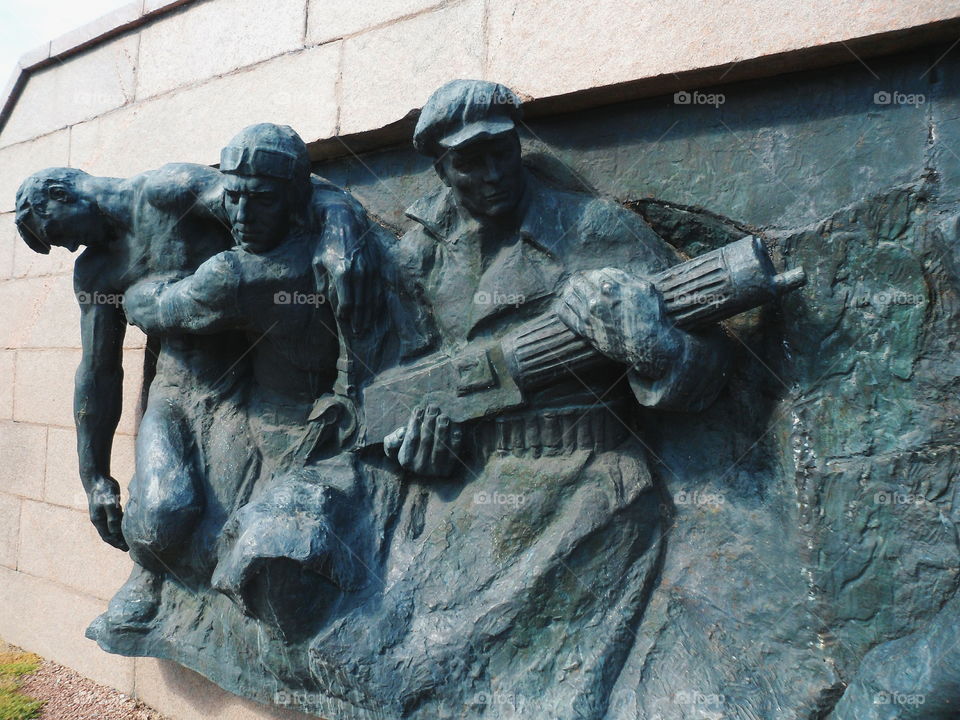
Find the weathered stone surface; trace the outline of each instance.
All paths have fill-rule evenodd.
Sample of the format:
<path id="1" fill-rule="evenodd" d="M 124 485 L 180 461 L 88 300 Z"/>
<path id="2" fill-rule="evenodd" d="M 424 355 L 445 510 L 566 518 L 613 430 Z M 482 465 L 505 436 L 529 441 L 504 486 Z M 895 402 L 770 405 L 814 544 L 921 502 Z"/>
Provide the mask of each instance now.
<path id="1" fill-rule="evenodd" d="M 16 569 L 19 542 L 21 498 L 9 494 L 5 492 L 0 492 L 0 565 L 12 569 Z"/>
<path id="2" fill-rule="evenodd" d="M 142 30 L 136 97 L 140 100 L 177 88 L 208 79 L 301 47 L 304 27 L 304 0 L 277 0 L 268 6 L 257 0 L 231 0 L 226 3 L 196 3 Z"/>
<path id="3" fill-rule="evenodd" d="M 72 280 L 69 275 L 13 279 L 0 287 L 0 298 L 21 308 L 21 312 L 13 318 L 4 332 L 0 333 L 0 338 L 4 338 L 7 347 L 26 348 L 76 348 L 80 346 L 79 333 L 76 326 L 79 316 L 79 307 L 73 291 Z"/>
<path id="4" fill-rule="evenodd" d="M 117 33 L 136 22 L 141 16 L 143 0 L 134 0 L 91 21 L 52 40 L 50 44 L 50 52 L 52 56 L 56 56 L 97 39 L 108 33 Z"/>
<path id="5" fill-rule="evenodd" d="M 206 720 L 214 716 L 227 716 L 234 720 L 298 720 L 313 717 L 274 707 L 269 707 L 239 698 L 223 690 L 202 676 L 170 661 L 143 658 L 137 660 L 136 679 L 137 697 L 153 707 L 163 707 L 165 713 L 180 720 Z"/>
<path id="6" fill-rule="evenodd" d="M 13 276 L 18 277 L 35 277 L 70 274 L 76 256 L 61 248 L 52 248 L 49 255 L 39 255 L 31 250 L 16 236 L 15 226 L 13 226 L 13 212 L 5 216 L 0 222 L 7 221 L 8 216 L 10 226 L 14 227 L 13 231 L 12 244 L 14 249 L 13 266 Z"/>
<path id="7" fill-rule="evenodd" d="M 51 52 L 51 42 L 47 41 L 22 54 L 18 61 L 19 67 L 23 69 L 31 68 L 36 65 L 50 58 Z"/>
<path id="8" fill-rule="evenodd" d="M 50 427 L 48 436 L 44 500 L 49 503 L 78 510 L 87 510 L 87 496 L 80 482 L 76 445 L 76 434 L 73 429 Z"/>
<path id="9" fill-rule="evenodd" d="M 70 130 L 61 130 L 39 138 L 6 147 L 0 149 L 0 164 L 5 170 L 0 176 L 0 212 L 9 212 L 15 209 L 16 192 L 23 179 L 33 172 L 51 166 L 69 166 L 70 140 Z"/>
<path id="10" fill-rule="evenodd" d="M 67 274 L 21 281 L 34 284 L 37 289 L 31 304 L 25 307 L 28 331 L 17 347 L 28 348 L 75 348 L 80 346 L 79 332 L 73 324 L 79 317 L 79 310 L 71 276 Z"/>
<path id="11" fill-rule="evenodd" d="M 319 43 L 353 34 L 399 18 L 418 13 L 428 8 L 444 4 L 438 0 L 384 0 L 374 3 L 359 3 L 348 0 L 309 0 L 308 11 L 307 43 Z"/>
<path id="12" fill-rule="evenodd" d="M 950 0 L 932 0 L 897 8 L 879 0 L 838 7 L 822 1 L 789 4 L 774 0 L 704 5 L 693 0 L 629 8 L 616 0 L 602 0 L 588 4 L 571 0 L 535 4 L 519 0 L 492 0 L 487 28 L 490 35 L 488 75 L 524 93 L 538 98 L 582 89 L 718 66 L 732 66 L 745 60 L 916 26 L 956 16 L 957 8 Z M 554 27 L 560 18 L 569 32 L 544 32 L 544 28 Z"/>
<path id="13" fill-rule="evenodd" d="M 82 635 L 90 619 L 103 610 L 105 603 L 67 588 L 62 584 L 0 567 L 0 606 L 4 609 L 0 616 L 0 634 L 6 641 L 77 670 L 80 674 L 129 694 L 134 694 L 134 660 L 104 653 Z"/>
<path id="14" fill-rule="evenodd" d="M 14 213 L 4 213 L 0 215 L 0 280 L 11 278 L 14 272 L 15 258 L 15 250 L 18 243 L 18 237 L 14 223 Z"/>
<path id="15" fill-rule="evenodd" d="M 119 107 L 133 99 L 137 58 L 138 36 L 133 36 L 116 39 L 102 46 L 69 58 L 48 68 L 31 72 L 24 88 L 0 136 L 0 146 L 10 145 L 40 136 Z"/>
<path id="16" fill-rule="evenodd" d="M 43 283 L 43 279 L 20 279 L 3 282 L 0 286 L 0 302 L 4 302 L 6 307 L 19 307 L 30 308 L 34 305 Z M 25 313 L 12 314 L 0 330 L 0 347 L 14 349 L 24 340 L 29 331 L 29 314 Z"/>
<path id="17" fill-rule="evenodd" d="M 11 350 L 0 350 L 0 420 L 8 420 L 13 418 L 13 397 L 14 379 L 15 351 Z"/>
<path id="18" fill-rule="evenodd" d="M 421 107 L 434 89 L 445 82 L 460 77 L 479 77 L 482 71 L 483 49 L 481 32 L 483 4 L 475 0 L 468 1 L 345 40 L 342 77 L 342 102 L 339 133 L 346 134 L 381 127 L 402 118 L 411 111 Z"/>
<path id="19" fill-rule="evenodd" d="M 0 491 L 26 498 L 42 499 L 44 490 L 44 470 L 46 455 L 46 442 L 47 428 L 39 425 L 16 422 L 4 421 L 0 423 L 0 455 L 8 469 L 0 486 Z"/>
<path id="20" fill-rule="evenodd" d="M 124 338 L 124 348 L 145 348 L 147 339 L 145 334 L 138 328 L 134 326 L 128 326 Z"/>
<path id="21" fill-rule="evenodd" d="M 30 575 L 47 579 L 89 596 L 107 601 L 123 583 L 133 566 L 127 554 L 105 544 L 91 523 L 86 512 L 25 500 L 21 516 L 19 570 Z M 62 551 L 66 546 L 74 549 L 69 554 Z"/>
<path id="22" fill-rule="evenodd" d="M 212 164 L 219 162 L 220 149 L 239 127 L 266 119 L 295 127 L 306 138 L 324 137 L 333 133 L 336 123 L 335 90 L 339 58 L 339 46 L 332 44 L 268 61 L 249 70 L 213 80 L 177 93 L 156 98 L 73 127 L 71 154 L 73 164 L 95 175 L 128 176 L 159 166 L 172 160 Z M 196 122 L 197 108 L 207 108 L 203 123 Z M 304 78 L 309 78 L 309 93 L 303 90 Z M 144 144 L 143 137 L 150 137 L 154 141 Z"/>
<path id="23" fill-rule="evenodd" d="M 71 376 L 79 362 L 79 350 L 22 350 L 17 352 L 16 377 L 14 388 L 14 419 L 22 421 L 71 427 L 73 423 L 72 404 L 63 400 L 71 397 L 73 384 Z"/>

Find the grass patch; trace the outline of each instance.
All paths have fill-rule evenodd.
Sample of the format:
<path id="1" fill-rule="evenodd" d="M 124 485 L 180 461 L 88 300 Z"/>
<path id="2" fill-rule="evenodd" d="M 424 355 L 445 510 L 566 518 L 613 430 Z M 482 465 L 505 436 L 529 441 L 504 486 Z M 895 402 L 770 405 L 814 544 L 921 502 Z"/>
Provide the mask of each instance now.
<path id="1" fill-rule="evenodd" d="M 18 678 L 33 673 L 40 667 L 42 660 L 37 656 L 29 653 L 19 652 L 0 652 L 0 720 L 31 720 L 38 716 L 43 703 L 18 693 Z"/>
<path id="2" fill-rule="evenodd" d="M 6 690 L 0 687 L 0 720 L 30 720 L 37 718 L 43 705 L 42 701 L 37 701 L 20 694 L 14 690 Z"/>
<path id="3" fill-rule="evenodd" d="M 42 662 L 41 658 L 31 653 L 21 652 L 0 652 L 0 677 L 17 677 L 35 672 L 40 666 Z"/>

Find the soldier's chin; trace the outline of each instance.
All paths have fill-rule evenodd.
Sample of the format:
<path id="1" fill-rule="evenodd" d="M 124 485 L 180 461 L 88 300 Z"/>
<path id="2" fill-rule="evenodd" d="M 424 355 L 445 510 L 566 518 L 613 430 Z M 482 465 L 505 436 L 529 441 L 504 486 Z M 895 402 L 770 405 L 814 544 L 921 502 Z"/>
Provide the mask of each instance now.
<path id="1" fill-rule="evenodd" d="M 512 212 L 517 203 L 515 199 L 507 194 L 492 200 L 483 200 L 484 214 L 490 217 L 498 217 L 506 215 Z"/>
<path id="2" fill-rule="evenodd" d="M 276 244 L 269 236 L 261 234 L 244 233 L 240 233 L 234 236 L 240 248 L 247 252 L 256 253 L 264 253 L 274 248 Z"/>
<path id="3" fill-rule="evenodd" d="M 244 249 L 250 250 L 255 248 L 261 243 L 261 236 L 256 233 L 234 231 L 233 236 L 237 245 Z"/>
<path id="4" fill-rule="evenodd" d="M 73 238 L 69 239 L 51 239 L 47 241 L 48 245 L 47 252 L 49 252 L 49 248 L 54 247 L 62 248 L 72 253 L 77 251 L 80 247 L 81 243 L 79 238 Z"/>

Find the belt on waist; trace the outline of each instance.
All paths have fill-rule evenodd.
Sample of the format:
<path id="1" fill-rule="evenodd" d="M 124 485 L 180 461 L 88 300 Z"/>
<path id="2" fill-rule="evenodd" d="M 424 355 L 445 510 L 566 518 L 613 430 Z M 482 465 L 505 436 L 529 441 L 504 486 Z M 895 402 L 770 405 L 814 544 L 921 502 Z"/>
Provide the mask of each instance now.
<path id="1" fill-rule="evenodd" d="M 617 416 L 617 411 L 624 409 L 622 403 L 607 405 L 599 404 L 540 410 L 531 410 L 520 414 L 503 416 L 482 422 L 477 426 L 475 435 L 478 453 L 483 457 L 513 455 L 519 457 L 557 456 L 583 450 L 602 452 L 616 447 L 631 432 L 626 420 Z"/>

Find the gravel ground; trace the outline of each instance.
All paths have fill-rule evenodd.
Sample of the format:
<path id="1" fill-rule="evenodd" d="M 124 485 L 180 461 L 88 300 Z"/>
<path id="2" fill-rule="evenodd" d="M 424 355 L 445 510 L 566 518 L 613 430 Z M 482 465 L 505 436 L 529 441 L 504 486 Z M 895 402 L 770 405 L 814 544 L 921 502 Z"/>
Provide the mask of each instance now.
<path id="1" fill-rule="evenodd" d="M 70 669 L 49 661 L 45 661 L 37 672 L 21 679 L 18 691 L 35 699 L 47 701 L 39 716 L 39 720 L 167 720 L 163 716 L 143 704 L 115 690 L 98 684 L 79 675 Z"/>

